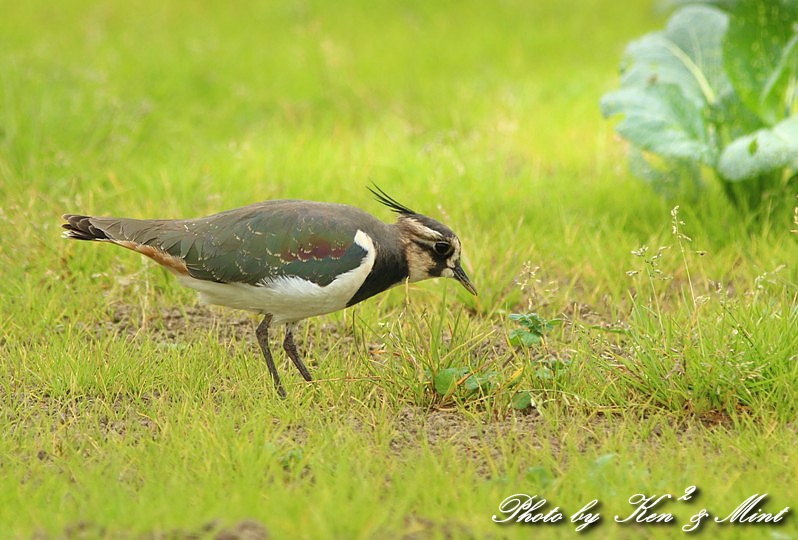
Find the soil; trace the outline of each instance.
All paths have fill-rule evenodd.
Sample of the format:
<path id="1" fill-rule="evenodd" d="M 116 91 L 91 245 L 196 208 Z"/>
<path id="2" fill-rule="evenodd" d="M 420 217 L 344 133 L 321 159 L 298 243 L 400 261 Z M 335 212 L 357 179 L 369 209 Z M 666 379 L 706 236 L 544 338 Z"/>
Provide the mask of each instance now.
<path id="1" fill-rule="evenodd" d="M 399 410 L 394 422 L 390 449 L 397 459 L 412 459 L 413 450 L 425 445 L 431 448 L 444 444 L 452 446 L 461 457 L 475 465 L 479 474 L 490 479 L 495 464 L 501 462 L 501 454 L 497 443 L 527 448 L 547 448 L 558 455 L 561 451 L 560 439 L 541 427 L 542 418 L 535 409 L 482 423 L 463 411 L 444 407 L 432 408 L 406 405 Z M 96 335 L 121 334 L 133 339 L 145 337 L 168 343 L 174 343 L 199 332 L 212 332 L 223 343 L 239 340 L 249 343 L 256 350 L 254 331 L 258 319 L 251 315 L 228 311 L 222 313 L 200 306 L 164 309 L 149 315 L 143 314 L 138 307 L 120 305 L 112 308 L 107 320 L 95 323 L 92 329 Z M 153 532 L 137 537 L 155 540 L 170 539 L 259 540 L 269 538 L 269 533 L 263 525 L 250 519 L 232 524 L 207 523 L 196 530 L 177 530 Z M 126 398 L 118 398 L 111 406 L 117 411 L 127 410 L 129 414 L 119 415 L 116 421 L 100 420 L 100 425 L 107 436 L 123 436 L 132 426 L 144 436 L 155 436 L 159 428 L 149 419 L 137 414 Z M 82 400 L 58 400 L 42 396 L 28 399 L 41 415 L 60 416 L 62 425 L 80 417 L 82 408 L 91 406 L 89 397 Z M 612 323 L 596 314 L 589 306 L 572 304 L 562 314 L 566 333 L 579 331 L 575 323 L 616 330 L 618 323 Z M 505 329 L 497 327 L 493 334 L 468 353 L 479 358 L 511 359 L 513 354 L 504 338 Z M 92 523 L 79 522 L 66 528 L 60 538 L 79 540 L 93 538 L 127 538 L 110 534 Z M 584 429 L 586 433 L 613 431 L 613 415 L 597 414 Z M 288 427 L 283 434 L 294 445 L 302 447 L 308 436 L 302 425 Z M 697 419 L 706 427 L 728 425 L 728 416 L 718 412 Z M 366 433 L 372 428 L 354 413 L 340 421 Z M 312 321 L 307 324 L 321 324 L 323 333 L 341 334 L 341 339 L 351 339 L 339 325 Z M 587 435 L 578 443 L 579 450 L 588 449 L 598 437 Z M 381 357 L 384 345 L 368 345 L 375 357 Z M 52 458 L 47 451 L 41 450 L 34 458 L 44 461 Z M 567 360 L 567 348 L 556 354 L 559 360 Z M 690 426 L 682 426 L 681 430 L 689 437 Z"/>
<path id="2" fill-rule="evenodd" d="M 206 523 L 194 531 L 177 529 L 160 532 L 151 532 L 137 535 L 122 533 L 108 533 L 103 527 L 83 521 L 67 526 L 58 538 L 62 540 L 94 540 L 100 538 L 124 540 L 134 539 L 141 540 L 198 540 L 202 539 L 223 540 L 268 540 L 270 536 L 266 528 L 261 524 L 253 520 L 243 520 L 225 527 L 221 527 L 215 522 Z M 33 535 L 33 540 L 44 540 L 49 537 L 41 533 Z"/>
<path id="3" fill-rule="evenodd" d="M 146 331 L 149 339 L 172 343 L 184 336 L 214 330 L 221 341 L 228 342 L 232 339 L 253 339 L 255 326 L 260 322 L 254 316 L 237 311 L 226 311 L 224 315 L 218 314 L 211 308 L 199 305 L 183 308 L 174 307 L 161 310 L 154 314 L 143 315 L 137 307 L 123 304 L 113 306 L 108 320 L 96 322 L 93 329 L 95 334 L 122 333 L 132 337 Z"/>

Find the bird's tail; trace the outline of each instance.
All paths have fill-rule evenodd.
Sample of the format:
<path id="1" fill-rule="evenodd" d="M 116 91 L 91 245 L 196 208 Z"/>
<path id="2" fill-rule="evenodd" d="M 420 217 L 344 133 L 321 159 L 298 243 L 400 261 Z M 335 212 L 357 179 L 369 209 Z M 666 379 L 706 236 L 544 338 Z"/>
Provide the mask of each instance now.
<path id="1" fill-rule="evenodd" d="M 61 217 L 67 222 L 61 225 L 65 230 L 61 235 L 66 238 L 91 241 L 96 240 L 110 240 L 109 236 L 101 229 L 92 223 L 92 216 L 66 214 Z"/>
<path id="2" fill-rule="evenodd" d="M 169 270 L 178 274 L 188 274 L 186 263 L 180 255 L 180 237 L 175 237 L 174 222 L 167 220 L 143 220 L 96 217 L 82 215 L 64 214 L 63 219 L 67 222 L 62 224 L 64 231 L 61 236 L 71 239 L 94 241 L 109 242 L 137 252 L 149 257 Z M 163 236 L 165 223 L 171 236 Z M 164 243 L 169 244 L 165 248 Z"/>

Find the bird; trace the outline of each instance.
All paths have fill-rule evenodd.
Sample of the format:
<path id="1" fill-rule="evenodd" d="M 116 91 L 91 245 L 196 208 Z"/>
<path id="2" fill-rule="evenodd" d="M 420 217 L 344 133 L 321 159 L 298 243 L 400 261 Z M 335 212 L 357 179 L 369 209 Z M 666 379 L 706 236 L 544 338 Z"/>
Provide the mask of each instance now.
<path id="1" fill-rule="evenodd" d="M 181 284 L 198 292 L 200 302 L 253 312 L 264 316 L 254 331 L 278 396 L 286 396 L 269 347 L 269 328 L 285 324 L 282 347 L 303 378 L 309 382 L 313 379 L 297 350 L 293 337 L 295 326 L 303 319 L 342 310 L 399 284 L 439 277 L 453 278 L 475 297 L 478 293 L 461 265 L 461 241 L 449 227 L 398 202 L 377 186 L 367 188 L 379 202 L 397 214 L 396 222 L 386 223 L 358 208 L 343 204 L 293 199 L 268 200 L 196 219 L 137 219 L 65 214 L 62 237 L 70 239 L 113 243 L 147 256 L 173 274 Z"/>

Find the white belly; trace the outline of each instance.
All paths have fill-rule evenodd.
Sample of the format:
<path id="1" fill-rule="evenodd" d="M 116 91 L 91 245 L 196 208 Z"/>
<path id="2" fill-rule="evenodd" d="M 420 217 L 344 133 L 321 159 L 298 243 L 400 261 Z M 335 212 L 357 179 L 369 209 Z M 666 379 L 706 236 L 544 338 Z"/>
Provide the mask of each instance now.
<path id="1" fill-rule="evenodd" d="M 362 231 L 357 231 L 353 240 L 367 252 L 359 266 L 339 276 L 326 286 L 322 286 L 298 277 L 281 277 L 265 283 L 254 285 L 242 283 L 220 283 L 198 279 L 185 275 L 178 276 L 179 281 L 184 285 L 198 291 L 201 302 L 273 315 L 272 324 L 290 322 L 343 309 L 365 280 L 374 265 L 375 257 L 375 249 L 371 238 Z"/>

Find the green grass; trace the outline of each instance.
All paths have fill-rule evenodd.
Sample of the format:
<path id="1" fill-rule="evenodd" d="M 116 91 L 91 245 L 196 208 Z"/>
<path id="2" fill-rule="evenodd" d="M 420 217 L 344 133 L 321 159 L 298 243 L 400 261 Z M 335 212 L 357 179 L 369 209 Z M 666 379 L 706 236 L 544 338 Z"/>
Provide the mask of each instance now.
<path id="1" fill-rule="evenodd" d="M 798 244 L 791 215 L 739 216 L 713 184 L 699 200 L 664 201 L 627 173 L 623 145 L 598 113 L 597 97 L 615 85 L 616 62 L 626 41 L 664 22 L 647 1 L 609 7 L 606 2 L 239 2 L 99 3 L 74 1 L 6 3 L 0 24 L 0 434 L 0 537 L 212 537 L 223 529 L 266 528 L 273 537 L 358 538 L 573 537 L 569 516 L 594 498 L 602 503 L 592 537 L 672 537 L 703 507 L 722 518 L 753 493 L 770 493 L 765 512 L 797 504 Z M 60 240 L 59 215 L 66 212 L 137 217 L 191 217 L 271 198 L 302 198 L 349 203 L 391 220 L 364 188 L 371 179 L 401 201 L 450 225 L 464 242 L 465 266 L 481 295 L 473 299 L 453 281 L 432 281 L 393 290 L 342 313 L 309 320 L 297 334 L 316 381 L 307 385 L 278 354 L 288 399 L 276 399 L 254 339 L 254 317 L 220 309 L 195 309 L 196 298 L 148 260 L 111 246 Z M 539 494 L 566 513 L 564 525 L 498 525 L 491 521 L 503 499 L 515 493 Z M 617 525 L 612 517 L 631 514 L 630 495 L 675 495 L 659 511 L 674 513 L 678 525 Z M 563 320 L 528 350 L 509 345 L 510 312 Z M 702 532 L 729 537 L 796 538 L 798 524 L 791 514 L 781 525 L 731 526 L 705 522 Z M 433 390 L 432 377 L 444 369 L 467 367 L 494 382 L 472 394 L 459 387 L 444 397 Z M 520 412 L 511 406 L 517 392 L 529 392 L 534 408 Z M 689 503 L 674 500 L 693 484 L 702 492 Z"/>

